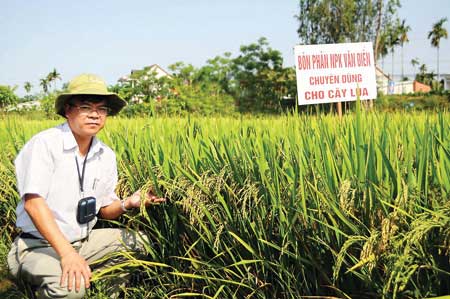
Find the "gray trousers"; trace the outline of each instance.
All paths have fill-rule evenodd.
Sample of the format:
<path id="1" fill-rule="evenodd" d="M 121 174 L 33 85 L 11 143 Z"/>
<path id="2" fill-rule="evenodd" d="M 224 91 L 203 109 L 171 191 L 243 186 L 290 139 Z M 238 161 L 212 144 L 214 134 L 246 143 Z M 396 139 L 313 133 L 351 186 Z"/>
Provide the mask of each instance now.
<path id="1" fill-rule="evenodd" d="M 76 292 L 74 287 L 69 293 L 67 286 L 63 288 L 60 285 L 60 280 L 62 273 L 60 263 L 60 259 L 53 248 L 45 240 L 29 239 L 17 237 L 12 245 L 11 249 L 8 256 L 8 264 L 11 272 L 14 276 L 37 289 L 37 294 L 38 298 L 82 298 L 85 294 L 84 283 L 81 283 L 80 291 Z M 126 250 L 139 251 L 143 251 L 143 238 L 146 239 L 141 234 L 117 228 L 111 229 L 98 229 L 92 230 L 88 240 L 78 241 L 72 243 L 72 245 L 85 260 L 90 264 L 103 258 L 108 254 Z M 106 267 L 114 263 L 113 260 L 105 263 L 94 264 L 90 268 L 94 271 Z"/>

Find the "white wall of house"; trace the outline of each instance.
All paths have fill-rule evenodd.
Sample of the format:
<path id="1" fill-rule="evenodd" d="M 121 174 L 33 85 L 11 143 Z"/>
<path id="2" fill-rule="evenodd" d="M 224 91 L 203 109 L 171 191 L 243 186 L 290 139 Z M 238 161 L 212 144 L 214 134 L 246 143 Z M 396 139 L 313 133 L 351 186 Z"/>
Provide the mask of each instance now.
<path id="1" fill-rule="evenodd" d="M 392 81 L 390 82 L 384 82 L 378 85 L 378 90 L 384 94 L 386 95 L 391 94 L 404 94 L 413 93 L 414 91 L 414 81 L 406 81 L 396 82 Z"/>
<path id="2" fill-rule="evenodd" d="M 414 92 L 414 80 L 406 81 L 392 81 L 390 77 L 384 73 L 381 69 L 377 67 L 376 70 L 376 75 L 377 85 L 378 91 L 386 95 L 391 94 L 406 94 Z"/>

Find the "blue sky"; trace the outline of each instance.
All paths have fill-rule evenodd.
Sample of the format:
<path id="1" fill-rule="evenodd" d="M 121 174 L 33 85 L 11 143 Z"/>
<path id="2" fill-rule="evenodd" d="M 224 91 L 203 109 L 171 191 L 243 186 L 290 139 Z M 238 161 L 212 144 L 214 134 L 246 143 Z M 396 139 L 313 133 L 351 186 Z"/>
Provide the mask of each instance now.
<path id="1" fill-rule="evenodd" d="M 89 0 L 69 1 L 43 0 L 39 1 L 7 0 L 0 3 L 0 85 L 19 85 L 18 93 L 23 94 L 23 82 L 30 81 L 38 89 L 39 79 L 45 77 L 54 67 L 60 72 L 64 83 L 79 73 L 88 72 L 99 74 L 110 84 L 116 83 L 117 79 L 135 69 L 156 63 L 164 68 L 178 61 L 192 64 L 198 67 L 204 65 L 207 60 L 228 51 L 236 55 L 241 45 L 253 43 L 263 36 L 267 38 L 271 47 L 282 52 L 285 66 L 292 66 L 294 62 L 293 46 L 299 42 L 296 31 L 298 23 L 294 16 L 298 13 L 298 1 L 272 0 L 237 0 L 219 1 L 215 0 L 169 1 L 134 0 L 124 1 Z M 442 17 L 450 17 L 450 0 L 431 0 L 427 1 L 417 0 L 403 0 L 399 14 L 411 26 L 410 41 L 404 48 L 405 73 L 415 73 L 410 64 L 411 59 L 416 57 L 431 70 L 436 70 L 436 49 L 431 48 L 427 35 L 433 23 Z M 450 40 L 441 40 L 440 73 L 450 73 Z M 400 74 L 401 68 L 399 48 L 394 56 L 394 73 Z M 391 73 L 392 65 L 390 56 L 384 59 L 384 69 Z M 450 33 L 450 20 L 445 27 Z"/>

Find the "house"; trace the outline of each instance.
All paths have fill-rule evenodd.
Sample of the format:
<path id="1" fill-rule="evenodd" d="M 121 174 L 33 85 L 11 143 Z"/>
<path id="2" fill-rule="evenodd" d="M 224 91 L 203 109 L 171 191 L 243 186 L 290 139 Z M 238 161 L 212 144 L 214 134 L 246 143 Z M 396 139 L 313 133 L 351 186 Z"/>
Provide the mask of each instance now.
<path id="1" fill-rule="evenodd" d="M 41 105 L 41 102 L 37 100 L 33 100 L 35 101 L 31 101 L 19 103 L 17 105 L 9 106 L 7 109 L 7 111 L 25 111 L 35 109 L 39 109 Z"/>
<path id="2" fill-rule="evenodd" d="M 154 65 L 147 66 L 140 70 L 132 70 L 130 75 L 124 76 L 119 79 L 118 82 L 123 85 L 129 85 L 133 88 L 135 87 L 137 83 L 145 83 L 149 91 L 153 92 L 157 92 L 161 89 L 160 83 L 156 82 L 145 82 L 146 80 L 151 79 L 157 79 L 165 78 L 172 79 L 173 77 L 166 71 L 157 64 L 152 64 Z M 142 103 L 145 96 L 144 94 L 135 94 L 131 97 L 130 101 L 134 103 Z M 155 100 L 159 100 L 162 96 L 158 95 Z"/>
<path id="3" fill-rule="evenodd" d="M 383 70 L 377 66 L 375 66 L 376 76 L 376 81 L 378 90 L 383 92 L 383 93 L 387 94 L 384 89 L 385 88 L 389 85 L 389 81 L 391 81 L 389 76 L 383 72 Z"/>
<path id="4" fill-rule="evenodd" d="M 141 78 L 145 80 L 147 80 L 148 79 L 150 75 L 154 75 L 156 79 L 159 79 L 164 77 L 168 77 L 170 80 L 172 77 L 170 74 L 157 64 L 152 64 L 154 65 L 147 66 L 140 70 L 132 70 L 130 75 L 128 76 L 124 76 L 119 79 L 118 82 L 123 84 L 126 83 L 131 83 L 131 86 L 134 87 L 135 82 L 139 80 Z"/>
<path id="5" fill-rule="evenodd" d="M 414 80 L 404 81 L 397 81 L 391 80 L 390 76 L 386 74 L 376 65 L 376 78 L 378 91 L 384 94 L 405 94 L 417 92 L 427 92 L 431 91 L 431 87 L 427 85 L 421 83 Z"/>
<path id="6" fill-rule="evenodd" d="M 414 92 L 425 92 L 423 93 L 429 92 L 431 91 L 431 87 L 428 85 L 421 83 L 417 81 L 414 81 Z"/>
<path id="7" fill-rule="evenodd" d="M 450 90 L 450 74 L 440 74 L 440 77 L 443 82 L 443 86 L 444 90 Z"/>

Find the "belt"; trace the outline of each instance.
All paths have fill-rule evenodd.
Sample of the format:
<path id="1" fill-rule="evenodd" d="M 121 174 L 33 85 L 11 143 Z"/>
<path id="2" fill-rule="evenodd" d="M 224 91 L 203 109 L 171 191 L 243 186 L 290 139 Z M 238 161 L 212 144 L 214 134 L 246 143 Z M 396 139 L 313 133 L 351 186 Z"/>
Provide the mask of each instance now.
<path id="1" fill-rule="evenodd" d="M 33 235 L 33 234 L 25 232 L 23 232 L 19 234 L 19 237 L 25 239 L 29 239 L 42 240 L 46 240 L 44 239 Z M 85 240 L 89 238 L 87 237 L 83 238 L 82 239 L 71 242 L 72 243 L 79 241 L 83 242 Z"/>
<path id="2" fill-rule="evenodd" d="M 41 240 L 42 238 L 35 236 L 30 233 L 25 232 L 21 232 L 23 233 L 20 233 L 19 237 L 21 238 L 28 239 L 34 239 Z"/>

